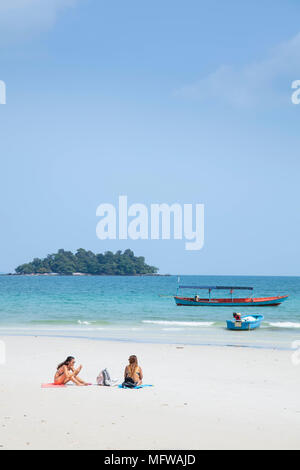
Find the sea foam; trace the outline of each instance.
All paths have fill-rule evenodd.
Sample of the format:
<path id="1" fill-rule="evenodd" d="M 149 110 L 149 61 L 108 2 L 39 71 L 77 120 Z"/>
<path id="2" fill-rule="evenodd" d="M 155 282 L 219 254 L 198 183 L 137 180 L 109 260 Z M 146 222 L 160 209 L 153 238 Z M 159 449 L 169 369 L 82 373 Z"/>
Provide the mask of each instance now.
<path id="1" fill-rule="evenodd" d="M 269 325 L 275 328 L 295 329 L 299 329 L 300 327 L 300 323 L 286 322 L 271 322 L 273 323 L 269 323 Z"/>
<path id="2" fill-rule="evenodd" d="M 181 326 L 196 327 L 208 327 L 212 326 L 216 322 L 196 322 L 176 321 L 167 321 L 159 320 L 155 321 L 147 320 L 143 320 L 143 322 L 142 323 L 159 325 L 168 326 L 178 326 L 183 327 Z"/>

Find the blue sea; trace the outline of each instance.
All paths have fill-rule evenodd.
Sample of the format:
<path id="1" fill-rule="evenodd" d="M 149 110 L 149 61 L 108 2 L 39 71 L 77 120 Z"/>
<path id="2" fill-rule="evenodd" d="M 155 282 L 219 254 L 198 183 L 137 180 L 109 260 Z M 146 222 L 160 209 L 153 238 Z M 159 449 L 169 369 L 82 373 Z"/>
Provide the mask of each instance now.
<path id="1" fill-rule="evenodd" d="M 266 317 L 261 329 L 250 332 L 230 332 L 226 330 L 226 320 L 232 318 L 233 309 L 229 307 L 222 308 L 192 307 L 177 307 L 172 297 L 177 291 L 177 276 L 155 277 L 92 277 L 0 276 L 0 335 L 35 335 L 80 337 L 98 340 L 110 340 L 178 344 L 205 345 L 227 345 L 290 349 L 293 341 L 300 340 L 300 277 L 253 277 L 181 276 L 181 285 L 232 285 L 253 286 L 255 290 L 255 297 L 289 294 L 289 300 L 278 307 L 244 308 L 241 313 L 263 313 Z"/>

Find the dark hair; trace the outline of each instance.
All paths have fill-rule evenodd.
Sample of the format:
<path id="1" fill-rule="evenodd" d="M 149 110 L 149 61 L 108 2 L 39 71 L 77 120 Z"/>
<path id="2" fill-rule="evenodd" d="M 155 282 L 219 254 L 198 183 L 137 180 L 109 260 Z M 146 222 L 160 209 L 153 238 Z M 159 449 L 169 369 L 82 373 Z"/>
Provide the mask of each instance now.
<path id="1" fill-rule="evenodd" d="M 72 360 L 76 359 L 75 358 L 71 356 L 68 356 L 66 360 L 57 366 L 57 370 L 64 366 L 68 366 Z"/>

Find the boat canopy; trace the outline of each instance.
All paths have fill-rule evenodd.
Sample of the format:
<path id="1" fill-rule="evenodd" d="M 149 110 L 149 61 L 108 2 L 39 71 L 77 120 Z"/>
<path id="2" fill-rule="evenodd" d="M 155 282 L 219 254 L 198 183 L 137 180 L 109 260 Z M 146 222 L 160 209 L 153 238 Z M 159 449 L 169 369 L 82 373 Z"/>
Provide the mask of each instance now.
<path id="1" fill-rule="evenodd" d="M 224 286 L 179 286 L 179 289 L 194 289 L 213 290 L 249 290 L 253 291 L 255 289 L 252 287 L 240 287 L 234 286 L 230 287 Z"/>

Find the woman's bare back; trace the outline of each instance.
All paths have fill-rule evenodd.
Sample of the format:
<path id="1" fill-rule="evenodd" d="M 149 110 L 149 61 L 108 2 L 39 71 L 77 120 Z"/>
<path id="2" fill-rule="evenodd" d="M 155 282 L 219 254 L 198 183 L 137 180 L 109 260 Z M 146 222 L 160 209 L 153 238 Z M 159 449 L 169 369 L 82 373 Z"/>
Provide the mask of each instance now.
<path id="1" fill-rule="evenodd" d="M 137 366 L 132 374 L 132 371 L 131 373 L 130 366 L 127 366 L 125 370 L 125 377 L 128 377 L 132 378 L 133 381 L 137 383 L 141 383 L 143 379 L 143 375 L 141 367 Z"/>

